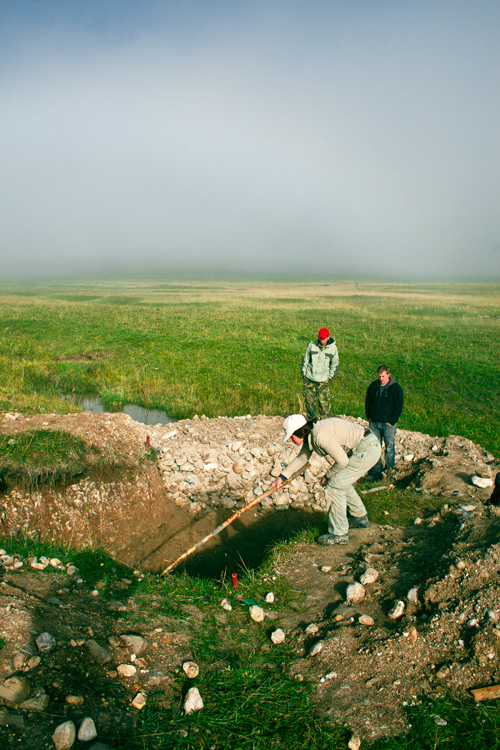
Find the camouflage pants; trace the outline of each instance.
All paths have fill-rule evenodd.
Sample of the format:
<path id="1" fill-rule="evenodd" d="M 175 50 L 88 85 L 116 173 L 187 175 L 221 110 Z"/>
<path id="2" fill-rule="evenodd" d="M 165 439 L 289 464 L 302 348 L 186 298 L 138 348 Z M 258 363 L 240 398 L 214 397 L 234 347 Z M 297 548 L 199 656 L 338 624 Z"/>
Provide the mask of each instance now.
<path id="1" fill-rule="evenodd" d="M 303 393 L 308 421 L 312 420 L 316 418 L 323 419 L 328 417 L 329 413 L 329 401 L 330 397 L 329 388 L 329 382 L 318 383 L 303 377 Z"/>

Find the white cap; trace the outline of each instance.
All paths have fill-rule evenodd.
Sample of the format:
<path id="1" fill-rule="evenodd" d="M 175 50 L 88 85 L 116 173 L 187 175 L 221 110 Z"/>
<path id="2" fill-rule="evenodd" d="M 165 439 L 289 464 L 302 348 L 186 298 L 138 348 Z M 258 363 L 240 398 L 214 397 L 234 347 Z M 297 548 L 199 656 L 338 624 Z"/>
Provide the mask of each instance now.
<path id="1" fill-rule="evenodd" d="M 284 443 L 288 441 L 293 433 L 297 430 L 304 426 L 307 422 L 306 418 L 300 414 L 294 414 L 289 416 L 284 420 L 283 427 L 285 435 L 282 441 Z"/>

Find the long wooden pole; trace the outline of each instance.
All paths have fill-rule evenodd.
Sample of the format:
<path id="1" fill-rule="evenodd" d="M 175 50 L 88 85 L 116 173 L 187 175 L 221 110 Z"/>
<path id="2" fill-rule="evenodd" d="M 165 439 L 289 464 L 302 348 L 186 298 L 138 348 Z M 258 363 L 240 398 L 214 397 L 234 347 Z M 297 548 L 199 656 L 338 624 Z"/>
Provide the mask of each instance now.
<path id="1" fill-rule="evenodd" d="M 237 511 L 213 531 L 195 544 L 166 568 L 161 574 L 161 576 L 165 575 L 178 565 L 183 560 L 209 540 L 218 534 L 240 516 L 265 498 L 277 491 L 276 487 L 273 487 L 261 495 L 255 498 Z M 296 472 L 288 479 L 283 481 L 280 488 L 288 484 L 301 474 L 310 465 L 307 462 L 301 469 Z"/>

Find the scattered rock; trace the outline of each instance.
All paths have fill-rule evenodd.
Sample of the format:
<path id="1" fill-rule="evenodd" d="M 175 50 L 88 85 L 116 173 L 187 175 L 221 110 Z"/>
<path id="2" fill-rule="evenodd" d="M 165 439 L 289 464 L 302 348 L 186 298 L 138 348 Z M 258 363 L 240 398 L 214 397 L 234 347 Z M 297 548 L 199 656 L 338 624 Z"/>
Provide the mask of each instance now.
<path id="1" fill-rule="evenodd" d="M 136 667 L 132 664 L 119 664 L 116 668 L 118 675 L 122 677 L 129 678 L 135 676 L 137 671 Z"/>
<path id="2" fill-rule="evenodd" d="M 79 728 L 78 732 L 77 739 L 83 742 L 87 742 L 92 740 L 97 737 L 97 733 L 94 721 L 91 717 L 85 717 L 82 722 Z"/>
<path id="3" fill-rule="evenodd" d="M 21 676 L 14 676 L 6 679 L 0 686 L 0 697 L 9 702 L 15 704 L 20 704 L 28 697 L 31 691 L 31 684 L 28 678 Z"/>
<path id="4" fill-rule="evenodd" d="M 311 623 L 306 627 L 305 632 L 308 635 L 313 635 L 319 632 L 319 626 L 315 623 Z"/>
<path id="5" fill-rule="evenodd" d="M 274 644 L 279 644 L 284 642 L 285 640 L 285 634 L 283 630 L 279 628 L 278 629 L 272 632 L 271 635 L 271 639 Z"/>
<path id="6" fill-rule="evenodd" d="M 131 700 L 131 705 L 138 710 L 142 710 L 146 704 L 146 697 L 143 692 L 139 692 L 139 694 L 138 692 L 132 701 Z"/>
<path id="7" fill-rule="evenodd" d="M 321 652 L 323 648 L 324 645 L 322 641 L 317 641 L 309 650 L 309 654 L 310 656 L 314 656 Z"/>
<path id="8" fill-rule="evenodd" d="M 93 639 L 90 639 L 85 642 L 85 644 L 90 653 L 93 657 L 98 663 L 103 664 L 107 663 L 113 659 L 111 652 L 107 649 L 101 646 Z"/>
<path id="9" fill-rule="evenodd" d="M 17 671 L 23 668 L 25 664 L 25 657 L 24 653 L 18 652 L 13 658 L 12 662 L 13 670 Z"/>
<path id="10" fill-rule="evenodd" d="M 481 488 L 485 488 L 492 487 L 494 483 L 492 478 L 485 477 L 481 477 L 474 474 L 471 478 L 472 484 L 476 486 Z"/>
<path id="11" fill-rule="evenodd" d="M 379 575 L 378 571 L 371 567 L 370 567 L 360 576 L 360 581 L 363 586 L 373 583 L 378 579 Z"/>
<path id="12" fill-rule="evenodd" d="M 394 620 L 399 618 L 403 615 L 405 608 L 405 606 L 404 602 L 400 600 L 395 605 L 390 611 L 388 614 L 389 617 Z"/>
<path id="13" fill-rule="evenodd" d="M 10 726 L 16 729 L 21 730 L 25 730 L 25 721 L 23 716 L 12 711 L 5 709 L 0 709 L 0 726 Z"/>
<path id="14" fill-rule="evenodd" d="M 52 737 L 56 750 L 71 750 L 76 738 L 76 727 L 72 721 L 66 721 L 56 727 Z"/>
<path id="15" fill-rule="evenodd" d="M 249 613 L 252 620 L 256 622 L 263 622 L 265 615 L 264 610 L 258 605 L 251 605 L 249 608 Z"/>
<path id="16" fill-rule="evenodd" d="M 184 672 L 189 679 L 195 679 L 199 674 L 199 666 L 195 662 L 191 661 L 185 661 L 182 666 Z"/>
<path id="17" fill-rule="evenodd" d="M 28 699 L 22 702 L 19 707 L 24 710 L 45 711 L 49 705 L 50 699 L 48 695 L 43 687 L 38 687 L 33 690 Z"/>
<path id="18" fill-rule="evenodd" d="M 367 615 L 361 615 L 359 618 L 358 622 L 363 625 L 368 626 L 373 626 L 374 622 L 373 618 Z"/>
<path id="19" fill-rule="evenodd" d="M 146 649 L 147 643 L 145 639 L 142 636 L 133 634 L 120 634 L 120 640 L 124 643 L 127 648 L 137 656 L 141 656 Z"/>
<path id="20" fill-rule="evenodd" d="M 37 636 L 36 640 L 36 644 L 38 649 L 41 653 L 49 653 L 55 649 L 57 644 L 56 638 L 52 634 L 48 632 L 43 632 Z"/>
<path id="21" fill-rule="evenodd" d="M 184 710 L 186 714 L 203 709 L 204 705 L 200 694 L 198 688 L 192 686 L 188 691 L 184 705 Z"/>
<path id="22" fill-rule="evenodd" d="M 76 707 L 81 706 L 84 702 L 84 696 L 80 695 L 68 695 L 65 697 L 65 701 L 70 705 Z"/>
<path id="23" fill-rule="evenodd" d="M 409 602 L 413 604 L 417 604 L 418 602 L 418 587 L 414 587 L 408 591 L 407 598 Z"/>
<path id="24" fill-rule="evenodd" d="M 449 676 L 451 671 L 449 666 L 445 665 L 443 665 L 436 673 L 436 677 L 441 680 L 445 679 Z"/>
<path id="25" fill-rule="evenodd" d="M 347 585 L 346 594 L 346 602 L 355 604 L 361 601 L 365 596 L 366 591 L 363 585 L 357 582 Z"/>

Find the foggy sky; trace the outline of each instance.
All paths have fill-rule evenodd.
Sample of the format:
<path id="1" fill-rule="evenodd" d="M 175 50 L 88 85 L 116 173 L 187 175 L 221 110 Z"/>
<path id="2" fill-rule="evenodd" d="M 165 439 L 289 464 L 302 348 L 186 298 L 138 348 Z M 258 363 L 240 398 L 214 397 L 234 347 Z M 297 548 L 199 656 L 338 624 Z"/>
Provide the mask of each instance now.
<path id="1" fill-rule="evenodd" d="M 491 0 L 153 0 L 0 0 L 0 279 L 50 275 L 195 271 L 322 275 L 326 278 L 500 278 L 500 3 Z"/>

